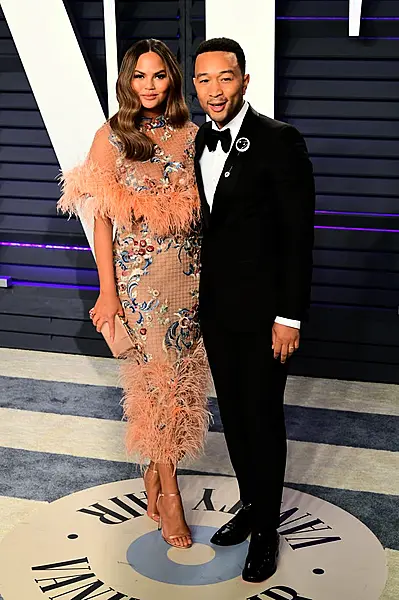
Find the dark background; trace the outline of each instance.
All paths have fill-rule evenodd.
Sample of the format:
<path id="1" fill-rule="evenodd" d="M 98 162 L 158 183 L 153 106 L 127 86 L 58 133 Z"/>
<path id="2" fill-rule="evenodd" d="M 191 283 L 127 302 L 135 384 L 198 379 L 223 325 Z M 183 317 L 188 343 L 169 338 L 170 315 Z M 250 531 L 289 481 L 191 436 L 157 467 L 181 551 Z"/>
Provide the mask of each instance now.
<path id="1" fill-rule="evenodd" d="M 348 38 L 348 0 L 278 0 L 277 5 L 277 71 L 276 118 L 295 124 L 306 137 L 316 174 L 317 200 L 315 266 L 310 324 L 304 325 L 302 348 L 291 364 L 293 374 L 399 383 L 398 306 L 399 294 L 399 123 L 399 2 L 392 0 L 364 0 L 361 38 Z M 55 205 L 60 193 L 54 180 L 60 169 L 3 15 L 0 12 L 0 242 L 18 242 L 88 247 L 79 222 L 56 215 Z M 98 280 L 91 253 L 86 251 L 0 246 L 0 275 L 11 275 L 15 284 L 10 290 L 0 289 L 0 346 L 110 356 L 104 341 L 93 329 L 86 313 L 96 300 Z M 205 34 L 204 1 L 117 1 L 119 58 L 136 39 L 153 36 L 164 40 L 179 57 L 188 83 L 186 93 L 195 122 L 203 120 L 191 86 L 192 54 Z M 97 0 L 64 0 L 104 107 L 107 99 L 102 2 Z"/>

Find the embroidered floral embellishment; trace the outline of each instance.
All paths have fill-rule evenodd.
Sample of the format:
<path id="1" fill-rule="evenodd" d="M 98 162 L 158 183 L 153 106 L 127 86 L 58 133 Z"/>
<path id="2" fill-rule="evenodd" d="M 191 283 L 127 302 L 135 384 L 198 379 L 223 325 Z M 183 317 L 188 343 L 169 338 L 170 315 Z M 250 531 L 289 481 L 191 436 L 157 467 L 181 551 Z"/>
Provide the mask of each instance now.
<path id="1" fill-rule="evenodd" d="M 166 127 L 167 123 L 168 123 L 167 119 L 164 115 L 160 115 L 156 117 L 142 117 L 141 120 L 140 129 L 147 131 L 150 131 L 154 129 L 162 127 Z"/>

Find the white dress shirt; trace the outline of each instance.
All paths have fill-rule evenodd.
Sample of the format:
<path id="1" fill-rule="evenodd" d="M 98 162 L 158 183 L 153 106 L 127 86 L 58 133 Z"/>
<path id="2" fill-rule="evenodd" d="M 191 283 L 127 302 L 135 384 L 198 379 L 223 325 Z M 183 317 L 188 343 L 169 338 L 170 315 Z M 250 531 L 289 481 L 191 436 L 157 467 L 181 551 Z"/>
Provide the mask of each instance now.
<path id="1" fill-rule="evenodd" d="M 200 161 L 201 172 L 203 181 L 205 196 L 211 210 L 217 185 L 220 178 L 228 155 L 223 150 L 220 142 L 218 140 L 216 149 L 213 153 L 205 145 Z M 250 105 L 245 101 L 239 113 L 226 125 L 220 130 L 214 121 L 212 121 L 212 128 L 218 131 L 223 131 L 230 128 L 232 143 L 231 148 L 233 148 L 244 119 Z M 300 329 L 300 321 L 277 316 L 274 322 L 284 325 Z"/>

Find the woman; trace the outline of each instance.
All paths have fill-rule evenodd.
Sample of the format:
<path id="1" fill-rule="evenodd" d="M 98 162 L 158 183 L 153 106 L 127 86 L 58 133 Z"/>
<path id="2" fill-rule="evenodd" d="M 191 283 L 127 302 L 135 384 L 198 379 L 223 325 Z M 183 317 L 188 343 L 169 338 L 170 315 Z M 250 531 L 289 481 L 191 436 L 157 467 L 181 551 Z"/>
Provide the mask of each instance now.
<path id="1" fill-rule="evenodd" d="M 134 346 L 120 368 L 124 392 L 124 412 L 128 421 L 127 448 L 150 462 L 144 476 L 148 502 L 148 516 L 162 523 L 162 534 L 166 542 L 176 547 L 187 548 L 192 545 L 190 531 L 186 523 L 176 476 L 176 464 L 185 456 L 196 456 L 201 449 L 208 424 L 208 413 L 206 409 L 207 363 L 201 339 L 197 316 L 200 238 L 198 226 L 200 206 L 194 180 L 193 159 L 196 126 L 189 122 L 188 110 L 183 98 L 181 73 L 175 58 L 164 43 L 152 39 L 138 42 L 128 50 L 123 60 L 117 84 L 119 111 L 97 131 L 86 163 L 63 176 L 63 195 L 59 204 L 61 210 L 94 217 L 94 246 L 100 282 L 100 295 L 90 315 L 98 332 L 106 321 L 113 336 L 115 315 L 124 315 Z"/>

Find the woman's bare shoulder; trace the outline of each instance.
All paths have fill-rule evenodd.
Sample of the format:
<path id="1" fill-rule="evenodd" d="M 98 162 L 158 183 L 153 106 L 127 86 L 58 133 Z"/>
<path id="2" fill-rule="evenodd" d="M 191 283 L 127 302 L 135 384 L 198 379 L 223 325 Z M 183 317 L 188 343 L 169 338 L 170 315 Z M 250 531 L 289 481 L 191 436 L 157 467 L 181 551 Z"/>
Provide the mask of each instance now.
<path id="1" fill-rule="evenodd" d="M 114 135 L 110 125 L 107 120 L 96 132 L 92 144 L 90 151 L 90 158 L 100 164 L 103 162 L 105 157 L 110 157 L 116 154 L 117 145 L 114 140 Z"/>
<path id="2" fill-rule="evenodd" d="M 100 142 L 103 141 L 108 141 L 109 137 L 112 133 L 112 130 L 110 125 L 108 121 L 104 123 L 98 128 L 94 136 L 94 140 L 96 140 Z"/>
<path id="3" fill-rule="evenodd" d="M 190 121 L 188 121 L 185 126 L 190 133 L 194 133 L 195 134 L 197 133 L 199 128 L 194 122 Z"/>
<path id="4" fill-rule="evenodd" d="M 198 131 L 198 127 L 194 122 L 190 121 L 189 121 L 184 125 L 183 130 L 184 136 L 188 144 L 190 144 L 194 142 L 196 136 Z"/>

